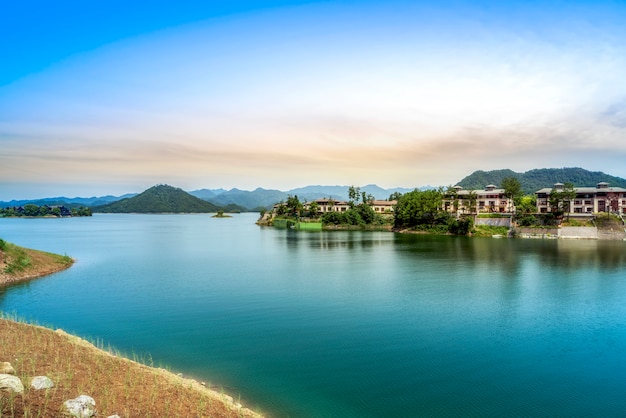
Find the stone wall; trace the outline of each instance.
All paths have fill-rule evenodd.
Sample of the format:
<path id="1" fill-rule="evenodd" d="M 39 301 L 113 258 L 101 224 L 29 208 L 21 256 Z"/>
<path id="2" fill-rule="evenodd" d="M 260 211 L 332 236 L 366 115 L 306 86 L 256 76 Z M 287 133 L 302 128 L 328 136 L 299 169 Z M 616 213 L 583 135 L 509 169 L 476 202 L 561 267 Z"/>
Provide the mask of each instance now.
<path id="1" fill-rule="evenodd" d="M 511 217 L 501 218 L 482 218 L 476 217 L 474 223 L 476 225 L 483 225 L 499 227 L 507 227 L 507 228 L 511 227 Z"/>
<path id="2" fill-rule="evenodd" d="M 559 229 L 559 238 L 568 239 L 598 239 L 598 229 L 595 227 L 576 227 L 564 226 Z"/>

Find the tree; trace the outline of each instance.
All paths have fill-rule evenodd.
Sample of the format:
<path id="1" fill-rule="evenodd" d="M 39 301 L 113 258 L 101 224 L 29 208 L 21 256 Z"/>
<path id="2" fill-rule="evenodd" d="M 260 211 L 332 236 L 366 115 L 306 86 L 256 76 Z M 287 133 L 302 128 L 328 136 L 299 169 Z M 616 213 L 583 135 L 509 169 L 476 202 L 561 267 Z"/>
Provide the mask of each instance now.
<path id="1" fill-rule="evenodd" d="M 506 177 L 501 181 L 501 186 L 504 190 L 504 195 L 508 198 L 513 200 L 515 206 L 517 206 L 522 196 L 523 196 L 521 184 L 517 178 L 513 177 Z"/>
<path id="2" fill-rule="evenodd" d="M 359 202 L 358 201 L 360 197 L 360 187 L 350 186 L 348 190 L 349 201 L 350 207 L 354 207 L 354 205 Z"/>
<path id="3" fill-rule="evenodd" d="M 474 214 L 476 211 L 476 205 L 478 198 L 477 193 L 473 190 L 468 193 L 466 201 L 466 206 L 470 214 Z"/>
<path id="4" fill-rule="evenodd" d="M 562 215 L 564 213 L 569 213 L 572 200 L 576 198 L 576 192 L 572 183 L 565 183 L 563 186 L 558 188 L 556 187 L 551 190 L 549 197 L 549 202 L 551 207 L 551 211 L 558 215 Z"/>
<path id="5" fill-rule="evenodd" d="M 402 193 L 395 191 L 397 192 L 394 192 L 389 196 L 388 201 L 391 201 L 396 200 L 396 201 L 400 199 L 402 195 Z"/>
<path id="6" fill-rule="evenodd" d="M 399 200 L 394 212 L 394 222 L 396 227 L 414 227 L 420 225 L 427 225 L 432 227 L 446 216 L 440 216 L 442 212 L 441 206 L 443 194 L 441 190 L 431 190 L 421 191 L 417 190 L 404 194 Z"/>
<path id="7" fill-rule="evenodd" d="M 319 204 L 315 201 L 314 201 L 309 204 L 309 215 L 312 217 L 317 217 L 320 209 Z"/>
<path id="8" fill-rule="evenodd" d="M 299 217 L 303 209 L 303 205 L 299 200 L 297 195 L 293 196 L 288 196 L 286 203 L 287 211 L 288 214 L 295 217 Z"/>
<path id="9" fill-rule="evenodd" d="M 24 212 L 24 216 L 32 217 L 39 216 L 39 208 L 37 205 L 33 204 L 27 204 L 23 206 Z"/>

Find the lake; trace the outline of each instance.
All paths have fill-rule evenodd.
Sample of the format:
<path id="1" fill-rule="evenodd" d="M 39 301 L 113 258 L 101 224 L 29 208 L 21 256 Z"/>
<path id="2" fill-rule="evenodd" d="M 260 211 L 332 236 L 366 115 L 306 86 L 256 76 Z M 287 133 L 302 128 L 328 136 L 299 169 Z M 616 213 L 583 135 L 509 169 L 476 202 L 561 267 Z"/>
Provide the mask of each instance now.
<path id="1" fill-rule="evenodd" d="M 261 228 L 254 224 L 258 214 L 242 214 L 222 220 L 205 215 L 96 215 L 92 217 L 60 219 L 0 219 L 0 238 L 19 245 L 72 256 L 78 262 L 69 270 L 38 280 L 0 290 L 0 310 L 97 341 L 123 351 L 222 388 L 248 406 L 275 417 L 547 416 L 623 416 L 626 412 L 626 243 L 605 241 L 531 240 L 403 235 L 386 232 L 336 231 L 311 232 Z"/>

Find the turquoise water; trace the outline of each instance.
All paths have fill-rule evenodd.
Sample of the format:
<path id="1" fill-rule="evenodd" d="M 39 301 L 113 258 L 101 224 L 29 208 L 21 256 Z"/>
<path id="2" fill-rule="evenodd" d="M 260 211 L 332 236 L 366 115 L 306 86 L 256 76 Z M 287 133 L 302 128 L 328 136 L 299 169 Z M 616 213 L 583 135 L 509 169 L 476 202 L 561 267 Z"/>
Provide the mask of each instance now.
<path id="1" fill-rule="evenodd" d="M 222 220 L 205 215 L 95 215 L 91 218 L 53 219 L 0 219 L 0 237 L 15 244 L 70 255 L 78 261 L 71 269 L 46 278 L 0 290 L 0 310 L 106 343 L 128 354 L 133 353 L 223 388 L 248 405 L 275 417 L 488 416 L 623 416 L 626 412 L 626 242 L 516 240 L 398 235 L 384 232 L 308 232 L 256 227 L 256 214 L 243 214 Z"/>

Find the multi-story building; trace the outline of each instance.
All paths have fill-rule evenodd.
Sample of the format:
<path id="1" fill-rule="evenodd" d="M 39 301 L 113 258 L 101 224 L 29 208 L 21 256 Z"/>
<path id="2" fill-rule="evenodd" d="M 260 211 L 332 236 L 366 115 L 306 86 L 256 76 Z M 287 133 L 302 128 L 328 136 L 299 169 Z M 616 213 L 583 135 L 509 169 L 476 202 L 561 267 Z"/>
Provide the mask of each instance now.
<path id="1" fill-rule="evenodd" d="M 619 187 L 610 187 L 608 183 L 604 182 L 600 182 L 594 187 L 574 187 L 575 197 L 569 204 L 569 213 L 587 213 L 610 212 L 622 214 L 626 213 L 626 189 Z M 550 204 L 550 195 L 553 190 L 558 192 L 564 190 L 564 184 L 560 183 L 556 183 L 553 188 L 545 188 L 535 192 L 537 199 L 537 212 L 542 213 L 552 212 L 552 208 Z"/>
<path id="2" fill-rule="evenodd" d="M 513 199 L 505 196 L 505 190 L 493 185 L 488 185 L 482 190 L 465 190 L 460 186 L 457 185 L 444 195 L 443 202 L 444 209 L 448 212 L 457 214 L 484 213 L 513 213 L 515 209 Z"/>

